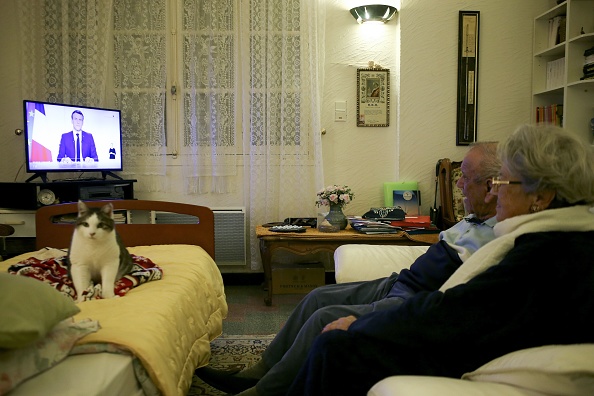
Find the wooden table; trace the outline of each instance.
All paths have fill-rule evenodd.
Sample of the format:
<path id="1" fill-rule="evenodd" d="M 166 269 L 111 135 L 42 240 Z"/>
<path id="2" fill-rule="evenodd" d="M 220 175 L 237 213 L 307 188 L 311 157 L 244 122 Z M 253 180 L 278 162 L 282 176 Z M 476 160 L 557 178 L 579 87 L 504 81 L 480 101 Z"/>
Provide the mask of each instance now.
<path id="1" fill-rule="evenodd" d="M 407 245 L 411 246 L 430 245 L 438 241 L 438 234 L 428 234 L 410 235 L 404 232 L 393 234 L 380 234 L 370 235 L 359 233 L 349 227 L 345 230 L 332 233 L 321 232 L 316 229 L 308 228 L 305 233 L 283 233 L 273 232 L 262 226 L 256 226 L 256 234 L 260 241 L 260 250 L 265 278 L 265 286 L 268 292 L 263 302 L 268 306 L 272 304 L 272 269 L 278 266 L 289 264 L 308 263 L 323 263 L 326 271 L 334 271 L 334 265 L 333 255 L 337 247 L 347 244 Z"/>

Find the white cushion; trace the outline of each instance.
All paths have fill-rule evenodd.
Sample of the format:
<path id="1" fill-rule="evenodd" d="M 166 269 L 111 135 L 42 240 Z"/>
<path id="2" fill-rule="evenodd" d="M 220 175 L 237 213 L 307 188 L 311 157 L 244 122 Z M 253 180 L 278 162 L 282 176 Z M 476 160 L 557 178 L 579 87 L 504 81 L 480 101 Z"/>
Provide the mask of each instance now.
<path id="1" fill-rule="evenodd" d="M 427 251 L 428 246 L 373 245 L 359 244 L 352 244 L 350 245 L 343 245 L 337 248 L 334 254 L 336 283 L 340 283 L 371 280 L 389 276 L 392 272 L 399 272 L 405 268 L 409 268 L 415 259 Z"/>
<path id="2" fill-rule="evenodd" d="M 440 377 L 418 376 L 393 376 L 384 379 L 373 386 L 366 395 L 371 396 L 437 396 L 503 396 L 535 396 L 533 392 L 519 390 L 507 385 L 492 383 L 473 382 L 450 378 Z"/>
<path id="3" fill-rule="evenodd" d="M 575 344 L 573 345 L 551 345 L 515 351 L 493 360 L 472 372 L 464 374 L 462 378 L 474 381 L 490 382 L 511 385 L 519 388 L 532 390 L 545 395 L 594 395 L 594 344 Z"/>

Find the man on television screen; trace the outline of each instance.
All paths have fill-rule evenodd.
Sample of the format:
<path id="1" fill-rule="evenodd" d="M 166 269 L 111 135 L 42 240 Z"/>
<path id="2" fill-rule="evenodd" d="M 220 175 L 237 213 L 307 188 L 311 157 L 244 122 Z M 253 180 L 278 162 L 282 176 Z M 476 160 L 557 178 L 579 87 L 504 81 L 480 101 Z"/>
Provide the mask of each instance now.
<path id="1" fill-rule="evenodd" d="M 57 160 L 64 163 L 77 162 L 87 162 L 98 161 L 98 157 L 92 133 L 82 131 L 84 116 L 80 110 L 75 110 L 71 115 L 73 130 L 69 132 L 62 134 L 60 144 Z"/>

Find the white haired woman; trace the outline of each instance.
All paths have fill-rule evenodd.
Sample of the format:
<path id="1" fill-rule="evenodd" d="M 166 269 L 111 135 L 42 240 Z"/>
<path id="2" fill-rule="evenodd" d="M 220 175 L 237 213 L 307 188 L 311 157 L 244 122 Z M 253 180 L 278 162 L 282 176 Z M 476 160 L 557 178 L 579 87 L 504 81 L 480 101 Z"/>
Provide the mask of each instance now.
<path id="1" fill-rule="evenodd" d="M 591 147 L 563 129 L 552 127 L 521 126 L 499 148 L 502 165 L 500 176 L 492 180 L 491 194 L 497 196 L 497 218 L 499 222 L 495 227 L 496 239 L 481 248 L 461 266 L 439 291 L 418 294 L 401 305 L 398 310 L 387 310 L 344 319 L 344 325 L 318 336 L 310 351 L 308 359 L 292 386 L 289 395 L 364 395 L 375 382 L 392 375 L 428 375 L 457 378 L 497 357 L 516 350 L 554 344 L 594 343 L 594 207 L 594 154 Z"/>

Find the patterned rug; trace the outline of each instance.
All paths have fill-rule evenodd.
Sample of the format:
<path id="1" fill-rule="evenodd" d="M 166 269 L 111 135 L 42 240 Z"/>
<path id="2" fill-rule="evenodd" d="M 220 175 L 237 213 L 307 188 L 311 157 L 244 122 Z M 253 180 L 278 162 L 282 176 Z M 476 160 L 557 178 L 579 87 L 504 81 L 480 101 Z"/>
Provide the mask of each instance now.
<path id="1" fill-rule="evenodd" d="M 230 369 L 237 368 L 242 369 L 258 361 L 261 354 L 271 342 L 275 335 L 223 335 L 211 342 L 211 359 L 209 365 L 214 368 L 219 369 Z M 211 387 L 195 376 L 187 396 L 195 396 L 200 395 L 219 396 L 226 394 Z"/>

